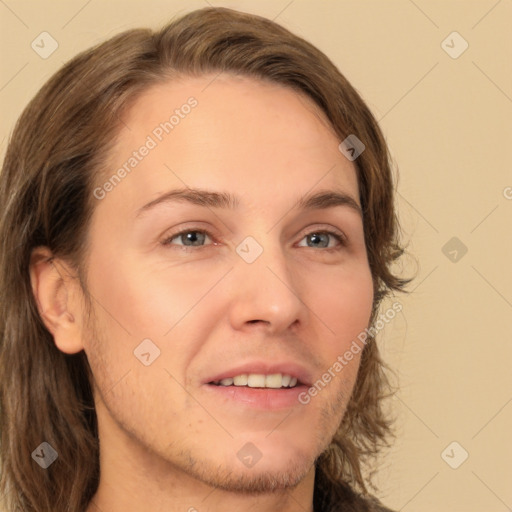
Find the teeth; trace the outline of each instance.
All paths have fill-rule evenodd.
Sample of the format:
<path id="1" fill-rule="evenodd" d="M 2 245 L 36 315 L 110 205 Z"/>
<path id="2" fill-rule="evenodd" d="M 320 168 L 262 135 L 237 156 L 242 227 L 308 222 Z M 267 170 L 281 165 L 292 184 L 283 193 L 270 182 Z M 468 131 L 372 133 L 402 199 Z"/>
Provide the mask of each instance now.
<path id="1" fill-rule="evenodd" d="M 282 375 L 280 374 L 273 374 L 271 375 L 267 375 L 265 378 L 265 386 L 269 388 L 278 388 L 282 387 Z"/>
<path id="2" fill-rule="evenodd" d="M 265 387 L 265 375 L 261 374 L 250 374 L 248 377 L 248 384 L 246 384 L 250 387 Z"/>
<path id="3" fill-rule="evenodd" d="M 248 383 L 248 375 L 246 374 L 242 374 L 244 375 L 241 375 L 234 377 L 234 385 L 237 386 L 246 386 Z"/>
<path id="4" fill-rule="evenodd" d="M 244 374 L 233 377 L 223 379 L 213 383 L 215 384 L 225 386 L 240 386 L 242 387 L 247 386 L 253 388 L 271 388 L 276 389 L 284 387 L 293 387 L 297 385 L 297 378 L 289 375 L 284 375 L 279 373 L 277 374 L 272 374 L 268 375 L 260 374 Z"/>

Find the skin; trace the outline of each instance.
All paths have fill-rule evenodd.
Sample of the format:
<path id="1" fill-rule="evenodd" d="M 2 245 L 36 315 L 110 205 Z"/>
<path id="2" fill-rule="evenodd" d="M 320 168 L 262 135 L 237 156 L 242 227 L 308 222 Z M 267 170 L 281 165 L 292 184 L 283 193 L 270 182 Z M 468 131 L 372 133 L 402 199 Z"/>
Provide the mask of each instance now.
<path id="1" fill-rule="evenodd" d="M 340 141 L 312 100 L 287 88 L 246 78 L 223 75 L 184 79 L 151 87 L 138 98 L 122 119 L 128 127 L 121 130 L 104 174 L 107 180 L 172 112 L 193 95 L 199 103 L 106 197 L 97 201 L 89 232 L 86 283 L 93 300 L 91 321 L 85 316 L 85 300 L 74 271 L 63 259 L 47 263 L 48 249 L 39 247 L 33 254 L 31 276 L 40 311 L 60 350 L 71 354 L 85 349 L 93 372 L 95 400 L 99 425 L 101 480 L 87 512 L 106 511 L 296 511 L 313 510 L 314 460 L 325 450 L 340 423 L 357 377 L 359 354 L 307 405 L 297 404 L 285 410 L 262 411 L 209 396 L 202 380 L 254 357 L 270 361 L 291 359 L 307 367 L 316 382 L 369 323 L 373 295 L 361 214 L 348 206 L 303 210 L 294 207 L 301 196 L 321 190 L 343 191 L 360 204 L 355 167 L 338 149 Z M 236 193 L 240 202 L 237 211 L 178 202 L 162 204 L 137 217 L 140 208 L 168 190 L 185 187 Z M 160 356 L 146 367 L 134 356 L 134 349 L 147 337 L 160 349 Z M 235 250 L 248 235 L 253 236 L 264 252 L 250 265 Z M 249 441 L 263 454 L 253 468 L 243 465 L 236 454 Z M 161 244 L 183 228 L 210 230 L 212 237 L 200 238 L 192 248 L 186 236 L 174 237 L 168 245 Z M 325 229 L 340 230 L 348 239 L 344 246 L 334 236 L 310 237 L 312 233 L 324 233 Z"/>

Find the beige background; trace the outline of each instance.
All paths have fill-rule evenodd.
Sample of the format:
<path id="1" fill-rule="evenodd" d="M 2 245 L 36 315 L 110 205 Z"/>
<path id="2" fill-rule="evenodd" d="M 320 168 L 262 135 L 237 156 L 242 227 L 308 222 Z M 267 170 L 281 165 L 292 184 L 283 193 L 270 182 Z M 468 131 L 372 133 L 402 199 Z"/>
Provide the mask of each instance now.
<path id="1" fill-rule="evenodd" d="M 512 379 L 510 369 L 512 350 L 512 165 L 512 0 L 451 1 L 409 0 L 391 1 L 173 1 L 26 1 L 4 0 L 0 2 L 2 59 L 0 73 L 0 148 L 3 156 L 9 133 L 25 104 L 55 70 L 78 52 L 124 29 L 139 26 L 159 26 L 175 15 L 208 5 L 231 7 L 272 18 L 322 49 L 357 88 L 381 123 L 400 173 L 399 190 L 400 215 L 411 255 L 405 270 L 418 273 L 411 295 L 398 297 L 404 306 L 403 314 L 385 328 L 380 338 L 386 358 L 399 374 L 401 391 L 392 405 L 398 416 L 400 439 L 384 459 L 378 476 L 383 502 L 397 510 L 423 512 L 500 512 L 512 509 Z M 45 60 L 32 51 L 31 42 L 45 30 L 59 42 L 58 50 Z M 442 42 L 456 30 L 470 46 L 455 60 L 443 49 Z M 469 249 L 464 256 L 458 248 L 441 249 L 454 236 Z M 458 469 L 452 469 L 441 455 L 453 465 L 459 462 L 464 449 L 470 456 Z M 453 36 L 446 41 L 452 53 L 463 47 Z M 454 440 L 461 446 L 443 452 Z"/>

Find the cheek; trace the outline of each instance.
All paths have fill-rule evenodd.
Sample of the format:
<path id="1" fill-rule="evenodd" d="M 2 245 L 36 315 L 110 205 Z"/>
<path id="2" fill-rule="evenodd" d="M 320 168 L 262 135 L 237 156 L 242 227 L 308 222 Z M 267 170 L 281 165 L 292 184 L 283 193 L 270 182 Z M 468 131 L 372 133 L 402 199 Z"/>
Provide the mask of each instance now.
<path id="1" fill-rule="evenodd" d="M 223 268 L 215 268 L 205 273 L 177 267 L 171 268 L 160 265 L 156 268 L 150 264 L 126 259 L 118 260 L 114 269 L 107 260 L 94 262 L 101 271 L 92 276 L 89 283 L 95 299 L 96 333 L 95 338 L 99 341 L 87 351 L 98 385 L 103 389 L 115 388 L 119 393 L 122 386 L 115 384 L 122 378 L 124 384 L 138 382 L 134 389 L 148 389 L 155 385 L 155 394 L 164 389 L 174 395 L 179 391 L 175 379 L 179 382 L 186 382 L 188 365 L 198 352 L 222 316 L 222 305 L 215 285 L 227 270 Z M 144 359 L 151 364 L 145 367 Z M 129 379 L 123 378 L 129 371 Z"/>
<path id="2" fill-rule="evenodd" d="M 150 338 L 165 340 L 171 337 L 174 329 L 183 327 L 183 321 L 191 314 L 197 315 L 205 308 L 199 307 L 203 299 L 216 294 L 209 292 L 227 270 L 223 268 L 214 268 L 207 272 L 191 268 L 169 267 L 161 264 L 155 265 L 139 259 L 126 257 L 125 259 L 116 262 L 115 267 L 107 261 L 95 261 L 96 268 L 102 269 L 95 276 L 91 276 L 90 285 L 98 301 L 103 307 L 100 312 L 114 325 L 124 328 L 124 338 L 129 331 L 131 340 Z M 202 318 L 200 324 L 202 325 L 206 319 Z"/>
<path id="3" fill-rule="evenodd" d="M 327 346 L 336 353 L 344 350 L 368 325 L 370 319 L 373 302 L 373 282 L 369 267 L 363 264 L 355 266 L 337 269 L 336 272 L 330 272 L 320 281 L 317 276 L 311 275 L 307 286 L 308 288 L 307 304 L 317 315 L 331 335 L 332 343 Z M 324 281 L 323 287 L 317 284 Z"/>

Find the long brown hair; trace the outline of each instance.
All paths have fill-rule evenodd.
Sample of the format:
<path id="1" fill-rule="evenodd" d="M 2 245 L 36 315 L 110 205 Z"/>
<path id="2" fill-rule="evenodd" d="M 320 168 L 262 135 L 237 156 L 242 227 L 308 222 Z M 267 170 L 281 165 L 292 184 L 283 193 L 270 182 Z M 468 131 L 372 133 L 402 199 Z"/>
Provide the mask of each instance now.
<path id="1" fill-rule="evenodd" d="M 394 184 L 387 146 L 379 126 L 360 96 L 326 56 L 309 43 L 268 19 L 223 8 L 207 8 L 189 13 L 156 32 L 146 29 L 129 30 L 75 57 L 50 78 L 22 113 L 11 136 L 0 177 L 0 288 L 1 292 L 0 333 L 0 489 L 10 510 L 37 511 L 83 511 L 97 489 L 99 477 L 99 443 L 89 367 L 85 354 L 67 355 L 57 349 L 38 312 L 29 277 L 30 254 L 36 246 L 47 246 L 55 256 L 68 260 L 82 277 L 85 271 L 88 227 L 94 204 L 92 189 L 104 167 L 108 151 L 122 126 L 121 117 L 136 96 L 156 82 L 182 76 L 226 72 L 272 81 L 305 93 L 324 111 L 341 141 L 353 133 L 367 146 L 356 162 L 368 257 L 374 285 L 373 323 L 382 300 L 394 290 L 403 290 L 407 281 L 394 274 L 390 266 L 403 253 L 394 206 Z M 391 390 L 376 343 L 371 336 L 363 351 L 357 381 L 344 418 L 328 450 L 316 461 L 318 482 L 327 493 L 342 481 L 365 493 L 364 467 L 390 439 L 392 424 L 382 408 L 382 399 Z M 32 460 L 31 453 L 44 440 L 58 450 L 58 460 L 45 470 Z"/>

